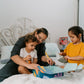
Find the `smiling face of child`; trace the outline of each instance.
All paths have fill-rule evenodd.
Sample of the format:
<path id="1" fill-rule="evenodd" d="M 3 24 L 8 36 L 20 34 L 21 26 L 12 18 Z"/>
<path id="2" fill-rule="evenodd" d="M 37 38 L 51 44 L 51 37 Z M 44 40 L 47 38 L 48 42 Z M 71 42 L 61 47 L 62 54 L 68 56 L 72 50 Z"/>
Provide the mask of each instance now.
<path id="1" fill-rule="evenodd" d="M 26 42 L 26 50 L 29 52 L 33 51 L 35 48 L 37 44 L 37 42 Z"/>

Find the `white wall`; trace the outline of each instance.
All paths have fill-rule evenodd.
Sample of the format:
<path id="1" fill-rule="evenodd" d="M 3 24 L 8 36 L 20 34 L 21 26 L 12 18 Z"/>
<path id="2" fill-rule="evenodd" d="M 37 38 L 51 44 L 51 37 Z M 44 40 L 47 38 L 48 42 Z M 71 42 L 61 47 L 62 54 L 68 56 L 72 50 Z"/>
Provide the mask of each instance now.
<path id="1" fill-rule="evenodd" d="M 79 24 L 84 30 L 84 0 L 79 0 Z"/>
<path id="2" fill-rule="evenodd" d="M 13 22 L 15 22 L 17 18 L 23 17 L 27 17 L 30 18 L 37 27 L 44 27 L 48 29 L 50 33 L 52 38 L 52 42 L 57 42 L 60 36 L 65 36 L 69 35 L 67 33 L 68 28 L 74 25 L 77 25 L 77 0 L 0 0 L 0 29 L 3 28 L 11 27 L 9 26 L 15 23 Z"/>

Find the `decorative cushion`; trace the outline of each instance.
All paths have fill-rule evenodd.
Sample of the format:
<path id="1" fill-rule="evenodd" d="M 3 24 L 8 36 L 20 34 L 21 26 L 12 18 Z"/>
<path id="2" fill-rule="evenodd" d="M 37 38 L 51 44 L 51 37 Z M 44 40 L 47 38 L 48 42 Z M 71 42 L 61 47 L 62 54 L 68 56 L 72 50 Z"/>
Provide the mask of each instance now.
<path id="1" fill-rule="evenodd" d="M 6 64 L 10 59 L 3 59 L 1 60 L 0 61 L 1 64 Z"/>
<path id="2" fill-rule="evenodd" d="M 2 47 L 1 48 L 1 60 L 0 58 L 1 63 L 7 63 L 9 61 L 11 53 L 13 46 L 4 46 Z"/>

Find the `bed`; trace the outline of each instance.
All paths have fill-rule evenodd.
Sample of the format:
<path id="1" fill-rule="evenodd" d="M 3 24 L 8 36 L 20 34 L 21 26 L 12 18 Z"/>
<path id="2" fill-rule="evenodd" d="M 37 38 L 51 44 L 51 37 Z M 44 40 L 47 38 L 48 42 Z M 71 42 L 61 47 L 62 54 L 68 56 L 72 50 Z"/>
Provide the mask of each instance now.
<path id="1" fill-rule="evenodd" d="M 11 26 L 9 27 L 11 28 L 2 29 L 0 32 L 0 52 L 1 56 L 0 61 L 0 69 L 5 65 L 10 58 L 10 53 L 13 47 L 13 46 L 19 37 L 23 36 L 24 35 L 29 32 L 31 32 L 37 28 L 32 22 L 33 21 L 28 18 L 21 18 L 17 20 L 16 23 Z M 34 75 L 33 74 L 27 75 L 29 74 L 24 74 L 14 75 L 6 79 L 2 82 L 0 84 L 62 84 L 60 83 L 65 84 L 83 84 L 84 82 L 84 77 L 83 75 L 84 71 L 82 70 L 80 71 L 68 73 L 65 73 L 63 77 L 49 78 L 45 78 L 41 79 L 43 78 L 34 77 Z M 56 62 L 56 64 L 60 65 L 64 65 L 66 63 L 63 63 L 57 60 L 60 58 L 58 54 L 56 52 L 58 52 L 59 54 L 59 49 L 56 43 L 51 43 L 50 35 L 49 33 L 49 38 L 46 40 L 47 44 L 46 42 L 47 51 L 48 55 Z M 54 52 L 52 51 L 56 51 Z"/>
<path id="2" fill-rule="evenodd" d="M 2 82 L 0 84 L 84 84 L 84 74 L 83 76 L 84 72 L 84 71 L 79 72 L 67 73 L 65 76 L 56 78 L 49 78 L 41 79 L 43 78 L 34 77 L 33 74 L 27 75 L 28 74 L 24 74 L 14 75 L 6 79 Z"/>
<path id="3" fill-rule="evenodd" d="M 2 29 L 0 30 L 0 55 L 2 56 L 0 57 L 0 70 L 9 60 L 10 59 L 10 54 L 13 47 L 13 46 L 18 39 L 20 37 L 30 32 L 33 32 L 37 27 L 33 24 L 32 20 L 28 18 L 20 18 L 16 20 L 16 23 L 10 26 L 9 28 Z M 50 33 L 46 41 L 47 43 L 46 46 L 49 46 L 47 47 L 49 55 L 52 55 L 52 53 L 54 53 L 53 55 L 54 55 L 53 58 L 55 57 L 55 53 L 54 52 L 56 51 L 56 49 L 57 49 L 57 53 L 59 51 L 56 43 L 50 43 L 51 42 L 51 39 L 50 39 Z M 48 49 L 51 47 L 52 49 L 51 50 Z M 55 49 L 55 51 L 53 52 L 53 49 Z M 52 52 L 50 53 L 51 50 L 52 50 Z M 52 46 L 54 47 L 52 48 Z M 56 47 L 57 47 L 57 48 Z"/>
<path id="4" fill-rule="evenodd" d="M 8 28 L 2 29 L 0 31 L 0 57 L 1 55 L 0 60 L 0 69 L 5 65 L 10 58 L 10 53 L 13 47 L 13 46 L 19 37 L 20 37 L 26 34 L 35 30 L 36 28 L 35 24 L 34 26 L 33 24 L 31 20 L 31 19 L 23 17 L 24 18 L 21 18 L 17 19 L 15 23 Z"/>

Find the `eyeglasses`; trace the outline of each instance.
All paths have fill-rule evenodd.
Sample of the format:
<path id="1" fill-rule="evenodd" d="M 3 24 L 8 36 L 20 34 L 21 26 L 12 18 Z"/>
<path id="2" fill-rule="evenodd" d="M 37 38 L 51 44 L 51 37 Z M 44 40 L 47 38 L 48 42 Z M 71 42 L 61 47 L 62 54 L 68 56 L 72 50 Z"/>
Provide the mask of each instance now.
<path id="1" fill-rule="evenodd" d="M 40 40 L 43 42 L 46 40 L 42 39 L 42 37 L 38 34 L 39 41 Z"/>

